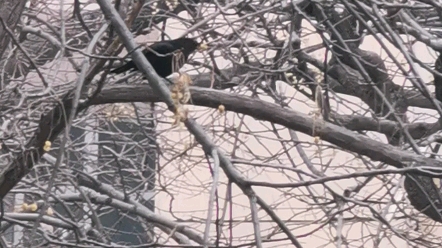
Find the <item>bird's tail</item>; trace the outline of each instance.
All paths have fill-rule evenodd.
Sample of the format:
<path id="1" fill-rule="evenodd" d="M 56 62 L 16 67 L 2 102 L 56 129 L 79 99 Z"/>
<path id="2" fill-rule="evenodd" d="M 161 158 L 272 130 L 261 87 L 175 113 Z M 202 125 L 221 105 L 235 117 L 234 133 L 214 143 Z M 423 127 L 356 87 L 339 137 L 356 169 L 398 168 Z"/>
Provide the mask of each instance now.
<path id="1" fill-rule="evenodd" d="M 134 65 L 133 61 L 131 61 L 126 64 L 120 67 L 114 69 L 109 72 L 112 73 L 118 74 L 123 73 L 131 69 L 134 69 L 135 65 Z"/>

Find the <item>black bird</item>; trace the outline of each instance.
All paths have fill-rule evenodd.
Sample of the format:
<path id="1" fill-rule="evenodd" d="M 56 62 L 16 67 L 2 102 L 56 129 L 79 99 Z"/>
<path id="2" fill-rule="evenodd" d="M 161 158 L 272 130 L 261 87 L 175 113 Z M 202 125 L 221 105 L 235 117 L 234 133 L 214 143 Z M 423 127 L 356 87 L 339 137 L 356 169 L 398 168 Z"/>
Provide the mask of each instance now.
<path id="1" fill-rule="evenodd" d="M 205 46 L 190 38 L 177 38 L 179 39 L 163 41 L 154 43 L 143 51 L 143 53 L 154 69 L 159 76 L 164 78 L 179 70 L 187 61 L 190 54 L 197 50 L 201 51 L 205 49 Z M 110 71 L 110 73 L 114 73 L 118 74 L 123 73 L 129 70 L 139 70 L 133 61 L 129 61 L 129 62 L 122 66 L 117 68 Z"/>

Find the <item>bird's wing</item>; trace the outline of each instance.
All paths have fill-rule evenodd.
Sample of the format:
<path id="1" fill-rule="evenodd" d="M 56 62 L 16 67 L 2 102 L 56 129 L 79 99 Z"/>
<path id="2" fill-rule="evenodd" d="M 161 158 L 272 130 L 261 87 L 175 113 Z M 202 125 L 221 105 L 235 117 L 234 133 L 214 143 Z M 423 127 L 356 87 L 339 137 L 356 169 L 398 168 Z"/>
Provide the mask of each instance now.
<path id="1" fill-rule="evenodd" d="M 163 65 L 169 67 L 172 73 L 177 71 L 186 63 L 186 59 L 183 53 L 176 53 L 181 49 L 175 46 L 168 41 L 163 42 L 159 42 L 154 44 L 150 46 L 144 54 L 151 63 L 155 63 L 155 61 L 162 60 L 161 55 L 166 55 L 165 61 L 168 61 Z M 164 74 L 170 74 L 169 72 Z"/>

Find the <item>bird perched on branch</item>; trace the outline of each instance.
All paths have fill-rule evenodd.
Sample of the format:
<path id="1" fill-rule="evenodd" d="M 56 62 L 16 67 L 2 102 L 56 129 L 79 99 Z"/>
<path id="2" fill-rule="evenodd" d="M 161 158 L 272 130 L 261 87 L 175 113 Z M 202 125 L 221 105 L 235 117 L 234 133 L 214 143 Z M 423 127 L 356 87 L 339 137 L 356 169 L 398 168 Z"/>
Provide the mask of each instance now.
<path id="1" fill-rule="evenodd" d="M 144 55 L 159 76 L 164 78 L 179 70 L 187 61 L 188 57 L 192 53 L 196 50 L 202 51 L 208 48 L 204 43 L 199 43 L 193 39 L 189 38 L 177 38 L 179 39 L 163 41 L 154 43 L 143 51 Z M 120 74 L 125 72 L 129 70 L 139 70 L 133 61 L 129 61 L 129 62 L 118 68 L 111 70 L 110 73 Z"/>

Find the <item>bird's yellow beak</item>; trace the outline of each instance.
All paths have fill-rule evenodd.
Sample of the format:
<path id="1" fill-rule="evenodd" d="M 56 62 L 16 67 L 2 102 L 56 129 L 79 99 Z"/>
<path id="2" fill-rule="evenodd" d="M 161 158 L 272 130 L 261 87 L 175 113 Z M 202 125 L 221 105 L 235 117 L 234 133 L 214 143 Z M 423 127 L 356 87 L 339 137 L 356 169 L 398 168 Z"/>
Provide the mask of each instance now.
<path id="1" fill-rule="evenodd" d="M 208 45 L 206 43 L 202 43 L 197 47 L 197 51 L 200 52 L 202 52 L 208 49 Z"/>

